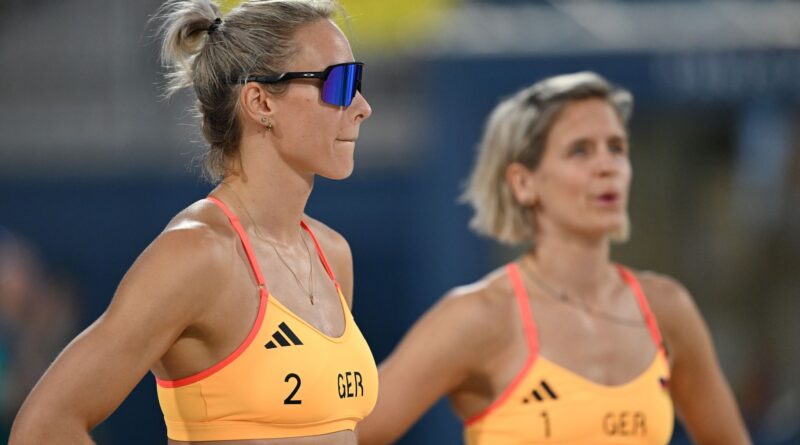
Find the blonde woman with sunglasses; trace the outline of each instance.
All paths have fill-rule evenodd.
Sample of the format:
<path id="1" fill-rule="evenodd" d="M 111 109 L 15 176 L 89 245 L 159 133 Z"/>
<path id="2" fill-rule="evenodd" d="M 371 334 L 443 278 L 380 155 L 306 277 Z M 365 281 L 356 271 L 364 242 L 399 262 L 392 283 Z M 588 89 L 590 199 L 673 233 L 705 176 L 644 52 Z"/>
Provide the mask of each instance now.
<path id="1" fill-rule="evenodd" d="M 352 300 L 352 259 L 345 238 L 303 212 L 317 176 L 340 180 L 350 176 L 360 125 L 372 112 L 360 89 L 363 64 L 355 62 L 347 39 L 331 19 L 338 9 L 333 1 L 315 0 L 246 1 L 222 18 L 217 5 L 207 0 L 170 0 L 160 12 L 164 60 L 169 70 L 169 93 L 190 86 L 195 94 L 203 133 L 208 144 L 207 170 L 218 183 L 208 196 L 179 213 L 128 270 L 105 313 L 70 344 L 56 360 L 26 400 L 13 426 L 10 444 L 91 444 L 90 430 L 110 415 L 148 371 L 155 376 L 169 443 L 274 445 L 293 444 L 356 445 L 355 424 L 372 410 L 377 396 L 377 371 L 372 355 L 349 310 Z"/>

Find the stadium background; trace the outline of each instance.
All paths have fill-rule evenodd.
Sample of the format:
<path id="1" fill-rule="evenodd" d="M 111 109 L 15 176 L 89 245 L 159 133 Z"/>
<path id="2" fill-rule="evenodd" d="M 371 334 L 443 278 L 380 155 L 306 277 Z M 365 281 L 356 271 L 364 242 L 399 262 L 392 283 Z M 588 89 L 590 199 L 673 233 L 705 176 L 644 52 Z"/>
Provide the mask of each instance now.
<path id="1" fill-rule="evenodd" d="M 680 279 L 692 292 L 712 329 L 722 366 L 735 391 L 753 437 L 758 444 L 800 443 L 800 173 L 800 3 L 785 1 L 590 1 L 344 0 L 351 19 L 347 27 L 357 58 L 367 63 L 363 90 L 375 112 L 362 128 L 353 177 L 341 182 L 318 180 L 307 211 L 348 237 L 355 263 L 355 316 L 379 361 L 387 355 L 413 321 L 450 287 L 472 281 L 515 254 L 468 232 L 469 210 L 455 201 L 470 167 L 485 117 L 499 99 L 546 75 L 591 69 L 630 89 L 637 99 L 631 129 L 634 178 L 630 208 L 633 225 L 632 240 L 614 249 L 613 258 L 636 268 L 657 270 Z M 168 101 L 159 100 L 158 46 L 145 22 L 159 5 L 159 0 L 4 0 L 0 5 L 0 400 L 0 441 L 4 440 L 20 400 L 67 341 L 101 314 L 126 268 L 178 210 L 209 192 L 195 161 L 200 137 L 189 109 L 193 101 L 187 93 Z M 120 445 L 165 442 L 152 376 L 147 376 L 119 409 L 93 433 L 98 443 Z M 460 426 L 443 401 L 400 442 L 405 445 L 459 443 Z M 679 427 L 672 443 L 689 443 Z"/>

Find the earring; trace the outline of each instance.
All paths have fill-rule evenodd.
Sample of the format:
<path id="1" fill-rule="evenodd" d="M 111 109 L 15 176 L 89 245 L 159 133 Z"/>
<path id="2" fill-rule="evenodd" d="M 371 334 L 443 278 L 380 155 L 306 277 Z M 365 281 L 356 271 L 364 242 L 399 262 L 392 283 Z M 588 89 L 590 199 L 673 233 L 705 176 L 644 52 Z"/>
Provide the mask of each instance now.
<path id="1" fill-rule="evenodd" d="M 270 131 L 273 129 L 273 125 L 271 121 L 271 120 L 266 117 L 262 116 L 260 120 L 262 125 L 265 125 L 266 131 Z"/>

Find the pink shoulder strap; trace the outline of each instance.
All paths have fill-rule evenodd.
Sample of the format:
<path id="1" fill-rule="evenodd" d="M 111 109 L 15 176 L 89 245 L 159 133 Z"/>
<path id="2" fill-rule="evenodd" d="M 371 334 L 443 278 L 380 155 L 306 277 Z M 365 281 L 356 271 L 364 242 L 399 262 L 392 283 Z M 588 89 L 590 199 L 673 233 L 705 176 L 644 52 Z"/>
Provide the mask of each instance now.
<path id="1" fill-rule="evenodd" d="M 506 266 L 508 275 L 512 284 L 517 301 L 527 340 L 531 357 L 536 357 L 539 347 L 538 336 L 529 301 L 528 294 L 525 288 L 524 283 L 520 274 L 518 265 L 515 263 L 511 263 Z"/>
<path id="2" fill-rule="evenodd" d="M 210 195 L 207 199 L 208 199 L 222 210 L 228 218 L 240 238 L 241 242 L 258 284 L 262 289 L 266 290 L 266 284 L 262 274 L 256 257 L 252 249 L 248 236 L 236 215 L 220 200 Z"/>
<path id="3" fill-rule="evenodd" d="M 663 350 L 663 340 L 656 320 L 651 310 L 648 302 L 638 280 L 633 273 L 622 265 L 617 265 L 618 270 L 622 278 L 629 286 L 632 290 L 636 298 L 645 320 L 648 329 L 655 344 L 658 348 Z"/>
<path id="4" fill-rule="evenodd" d="M 509 398 L 526 377 L 536 361 L 538 353 L 538 339 L 536 330 L 529 304 L 527 292 L 519 271 L 518 264 L 511 263 L 506 266 L 506 270 L 513 287 L 514 292 L 519 308 L 520 316 L 523 323 L 524 331 L 528 346 L 529 353 L 525 363 L 512 381 L 494 401 L 492 404 L 479 413 L 469 418 L 465 419 L 465 426 L 472 425 L 480 421 L 503 405 Z"/>
<path id="5" fill-rule="evenodd" d="M 301 221 L 301 225 L 304 230 L 309 234 L 314 243 L 316 250 L 321 261 L 326 271 L 330 278 L 338 288 L 339 284 L 336 280 L 333 272 L 327 261 L 323 250 L 312 230 L 310 228 L 305 222 L 306 221 Z"/>

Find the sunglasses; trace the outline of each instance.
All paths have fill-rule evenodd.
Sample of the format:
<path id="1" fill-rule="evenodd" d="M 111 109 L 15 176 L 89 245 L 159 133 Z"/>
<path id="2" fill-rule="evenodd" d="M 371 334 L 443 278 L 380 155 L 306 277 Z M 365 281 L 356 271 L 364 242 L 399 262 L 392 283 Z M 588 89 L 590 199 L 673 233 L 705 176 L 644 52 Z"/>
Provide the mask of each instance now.
<path id="1" fill-rule="evenodd" d="M 361 82 L 364 63 L 360 62 L 349 62 L 329 66 L 322 72 L 289 72 L 274 76 L 249 76 L 240 83 L 254 82 L 268 84 L 278 83 L 295 79 L 309 79 L 313 78 L 323 80 L 321 91 L 321 99 L 326 103 L 336 106 L 346 107 L 350 105 L 357 91 L 361 92 Z"/>

